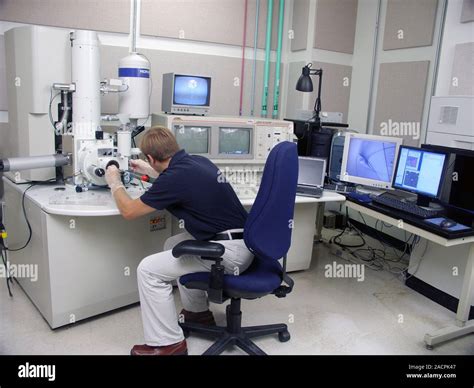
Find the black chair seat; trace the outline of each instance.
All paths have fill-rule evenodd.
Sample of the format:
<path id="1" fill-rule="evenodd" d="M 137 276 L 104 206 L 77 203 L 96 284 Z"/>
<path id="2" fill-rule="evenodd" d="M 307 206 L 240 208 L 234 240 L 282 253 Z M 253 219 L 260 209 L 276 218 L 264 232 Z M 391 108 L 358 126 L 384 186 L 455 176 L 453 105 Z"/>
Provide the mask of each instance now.
<path id="1" fill-rule="evenodd" d="M 254 258 L 253 262 L 247 270 L 238 276 L 232 275 L 224 275 L 224 294 L 228 297 L 235 298 L 254 299 L 271 293 L 280 286 L 282 279 L 282 267 L 278 261 L 272 261 L 258 258 Z M 210 272 L 199 272 L 181 276 L 179 282 L 187 288 L 204 290 L 208 290 L 210 277 Z"/>
<path id="2" fill-rule="evenodd" d="M 225 248 L 222 244 L 205 241 L 193 240 L 187 240 L 179 243 L 173 248 L 172 253 L 174 257 L 180 257 L 183 255 L 193 255 L 206 257 L 219 258 L 224 254 Z"/>

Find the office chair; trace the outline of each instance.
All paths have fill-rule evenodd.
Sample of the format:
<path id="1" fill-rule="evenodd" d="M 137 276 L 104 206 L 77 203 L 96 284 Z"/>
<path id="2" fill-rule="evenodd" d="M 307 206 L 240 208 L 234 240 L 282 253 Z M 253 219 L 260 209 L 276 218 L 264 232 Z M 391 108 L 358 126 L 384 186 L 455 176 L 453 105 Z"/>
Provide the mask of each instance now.
<path id="1" fill-rule="evenodd" d="M 230 298 L 231 302 L 226 309 L 227 327 L 204 325 L 184 322 L 180 324 L 185 335 L 195 332 L 218 340 L 203 355 L 216 355 L 222 353 L 228 345 L 236 345 L 250 355 L 265 355 L 265 352 L 252 342 L 250 338 L 277 333 L 280 341 L 285 342 L 291 338 L 286 324 L 276 324 L 260 326 L 241 327 L 241 299 L 256 299 L 272 293 L 280 298 L 285 296 L 292 291 L 294 282 L 286 273 L 286 255 L 290 247 L 298 171 L 298 159 L 296 143 L 282 142 L 273 148 L 266 162 L 259 191 L 247 219 L 244 229 L 244 240 L 247 247 L 254 255 L 254 260 L 248 269 L 239 276 L 224 274 L 224 268 L 221 263 L 226 248 L 218 243 L 192 240 L 184 241 L 176 245 L 172 251 L 174 257 L 178 258 L 183 255 L 198 255 L 204 260 L 214 261 L 210 272 L 191 273 L 180 277 L 179 282 L 187 288 L 205 290 L 211 302 L 221 304 Z M 283 258 L 283 266 L 277 261 Z"/>

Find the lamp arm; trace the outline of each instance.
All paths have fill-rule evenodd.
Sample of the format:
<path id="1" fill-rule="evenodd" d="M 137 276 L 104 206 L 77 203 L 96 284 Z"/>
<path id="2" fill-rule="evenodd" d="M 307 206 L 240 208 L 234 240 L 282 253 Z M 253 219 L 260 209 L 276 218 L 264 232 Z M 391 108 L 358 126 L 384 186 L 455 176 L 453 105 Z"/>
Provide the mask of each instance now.
<path id="1" fill-rule="evenodd" d="M 317 75 L 319 79 L 318 86 L 318 95 L 316 101 L 315 100 L 314 111 L 316 112 L 315 116 L 319 118 L 319 117 L 321 110 L 321 95 L 322 85 L 323 69 L 311 69 L 310 71 L 310 75 Z"/>

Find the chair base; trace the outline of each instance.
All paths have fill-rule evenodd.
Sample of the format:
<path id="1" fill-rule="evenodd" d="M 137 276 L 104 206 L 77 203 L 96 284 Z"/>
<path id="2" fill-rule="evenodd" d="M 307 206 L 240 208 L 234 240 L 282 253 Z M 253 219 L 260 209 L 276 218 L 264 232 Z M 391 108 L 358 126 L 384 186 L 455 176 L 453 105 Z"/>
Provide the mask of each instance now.
<path id="1" fill-rule="evenodd" d="M 286 342 L 291 338 L 286 324 L 275 324 L 258 326 L 242 327 L 241 322 L 242 313 L 240 309 L 241 299 L 233 299 L 226 309 L 227 327 L 217 326 L 210 326 L 193 323 L 179 323 L 186 337 L 192 332 L 198 333 L 210 338 L 218 340 L 202 354 L 205 355 L 219 355 L 228 347 L 233 345 L 237 346 L 250 355 L 265 355 L 267 354 L 249 339 L 272 334 L 278 334 L 280 342 Z"/>

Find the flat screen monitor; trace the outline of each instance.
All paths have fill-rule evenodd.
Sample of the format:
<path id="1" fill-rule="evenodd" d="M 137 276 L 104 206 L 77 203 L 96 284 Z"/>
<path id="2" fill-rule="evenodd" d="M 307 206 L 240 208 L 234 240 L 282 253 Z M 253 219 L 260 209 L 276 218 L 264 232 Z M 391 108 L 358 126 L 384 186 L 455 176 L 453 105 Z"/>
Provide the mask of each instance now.
<path id="1" fill-rule="evenodd" d="M 251 152 L 251 148 L 252 128 L 243 128 L 221 127 L 219 130 L 219 154 L 224 155 L 249 155 Z"/>
<path id="2" fill-rule="evenodd" d="M 340 179 L 344 181 L 383 189 L 391 189 L 395 162 L 398 154 L 398 150 L 402 142 L 401 138 L 350 133 L 346 133 L 345 137 Z"/>
<path id="3" fill-rule="evenodd" d="M 189 125 L 189 126 L 184 125 L 175 126 L 175 136 L 179 146 L 184 149 L 187 153 L 194 154 L 209 154 L 210 134 L 210 127 Z"/>
<path id="4" fill-rule="evenodd" d="M 433 151 L 413 147 L 401 146 L 395 169 L 395 175 L 393 181 L 393 187 L 402 190 L 407 191 L 431 198 L 439 198 L 443 179 L 445 174 L 446 168 L 447 154 L 443 152 Z"/>

